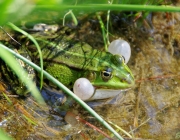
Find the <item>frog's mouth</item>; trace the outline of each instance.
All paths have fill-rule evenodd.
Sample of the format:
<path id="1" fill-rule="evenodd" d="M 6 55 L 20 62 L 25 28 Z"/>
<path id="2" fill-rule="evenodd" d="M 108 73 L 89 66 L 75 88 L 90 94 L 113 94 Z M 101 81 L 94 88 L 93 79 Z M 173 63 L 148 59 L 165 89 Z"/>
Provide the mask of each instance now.
<path id="1" fill-rule="evenodd" d="M 101 82 L 97 82 L 99 83 L 92 82 L 92 86 L 93 85 L 95 89 L 103 89 L 111 91 L 112 89 L 112 91 L 115 90 L 123 90 L 130 89 L 134 84 L 134 80 L 130 80 L 128 81 L 125 79 L 122 80 L 121 79 L 119 83 L 114 81 L 112 82 L 107 83 Z"/>
<path id="2" fill-rule="evenodd" d="M 119 94 L 123 91 L 126 91 L 124 90 L 120 90 L 106 89 L 95 89 L 94 94 L 87 100 L 89 101 L 94 100 L 105 99 L 114 97 Z"/>

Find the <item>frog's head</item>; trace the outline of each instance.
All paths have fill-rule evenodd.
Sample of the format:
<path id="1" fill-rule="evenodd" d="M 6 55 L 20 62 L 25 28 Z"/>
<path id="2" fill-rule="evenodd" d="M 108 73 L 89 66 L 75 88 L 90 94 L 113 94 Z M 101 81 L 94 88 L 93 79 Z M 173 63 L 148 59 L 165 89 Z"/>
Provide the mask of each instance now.
<path id="1" fill-rule="evenodd" d="M 131 71 L 127 65 L 125 64 L 124 59 L 122 56 L 118 55 L 113 55 L 109 54 L 107 58 L 101 59 L 103 61 L 99 62 L 98 69 L 98 71 L 94 71 L 89 74 L 88 80 L 89 78 L 91 82 L 95 87 L 99 88 L 114 89 L 124 89 L 132 87 L 134 84 L 134 78 Z"/>

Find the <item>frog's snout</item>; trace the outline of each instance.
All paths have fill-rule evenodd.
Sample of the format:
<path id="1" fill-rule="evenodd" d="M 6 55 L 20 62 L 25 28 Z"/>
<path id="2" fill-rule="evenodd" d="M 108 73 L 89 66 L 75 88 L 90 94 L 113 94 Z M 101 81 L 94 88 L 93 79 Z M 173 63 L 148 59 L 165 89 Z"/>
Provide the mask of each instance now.
<path id="1" fill-rule="evenodd" d="M 128 74 L 127 74 L 125 79 L 124 80 L 125 82 L 131 86 L 134 84 L 134 78 L 130 73 Z"/>

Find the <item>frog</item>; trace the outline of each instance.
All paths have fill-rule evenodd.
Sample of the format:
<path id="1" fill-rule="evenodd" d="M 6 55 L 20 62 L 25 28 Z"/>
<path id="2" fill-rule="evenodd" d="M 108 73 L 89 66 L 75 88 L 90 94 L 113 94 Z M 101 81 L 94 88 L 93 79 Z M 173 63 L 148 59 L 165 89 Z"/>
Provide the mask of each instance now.
<path id="1" fill-rule="evenodd" d="M 43 29 L 38 26 L 38 30 L 31 30 L 30 33 L 36 40 L 41 48 L 43 59 L 44 65 L 44 69 L 63 84 L 69 88 L 72 88 L 75 81 L 79 78 L 83 77 L 87 78 L 96 89 L 110 89 L 117 90 L 122 89 L 120 90 L 131 88 L 134 84 L 134 77 L 131 71 L 125 62 L 123 56 L 119 55 L 114 55 L 108 52 L 95 49 L 87 43 L 80 40 L 76 38 L 76 30 L 66 26 L 55 28 L 57 30 L 49 30 L 50 26 L 43 24 Z M 39 65 L 39 55 L 35 46 L 26 36 L 21 36 L 16 38 L 19 42 L 25 41 L 22 47 L 26 49 L 33 62 Z"/>
<path id="2" fill-rule="evenodd" d="M 61 82 L 68 87 L 72 87 L 75 80 L 81 77 L 87 78 L 96 88 L 111 89 L 126 89 L 132 87 L 134 84 L 134 77 L 131 71 L 125 62 L 123 56 L 119 55 L 114 55 L 108 52 L 102 51 L 95 49 L 85 42 L 83 42 L 75 38 L 76 34 L 74 30 L 68 27 L 63 27 L 52 33 L 51 34 L 47 31 L 42 31 L 31 35 L 36 39 L 40 46 L 42 52 L 45 70 Z M 34 49 L 34 45 L 26 43 L 27 47 L 31 54 L 32 58 L 37 58 L 33 61 L 38 64 L 39 59 L 39 55 L 36 51 L 32 53 L 32 49 Z"/>

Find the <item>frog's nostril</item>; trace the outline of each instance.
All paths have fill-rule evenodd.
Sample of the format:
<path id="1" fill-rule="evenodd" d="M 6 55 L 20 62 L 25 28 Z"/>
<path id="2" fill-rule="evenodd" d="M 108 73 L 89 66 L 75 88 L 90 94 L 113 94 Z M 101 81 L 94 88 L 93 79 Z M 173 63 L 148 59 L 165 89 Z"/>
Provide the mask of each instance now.
<path id="1" fill-rule="evenodd" d="M 129 73 L 126 77 L 125 81 L 129 84 L 132 84 L 130 85 L 134 84 L 134 77 L 130 74 Z"/>

